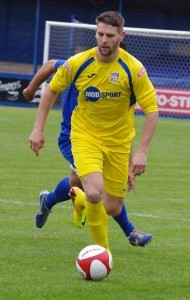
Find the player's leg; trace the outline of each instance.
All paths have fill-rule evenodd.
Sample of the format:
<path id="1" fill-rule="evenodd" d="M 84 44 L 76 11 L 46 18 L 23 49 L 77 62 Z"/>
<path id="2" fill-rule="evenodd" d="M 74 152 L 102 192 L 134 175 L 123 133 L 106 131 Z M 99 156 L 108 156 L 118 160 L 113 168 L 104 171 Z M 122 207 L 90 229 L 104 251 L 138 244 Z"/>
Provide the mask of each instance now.
<path id="1" fill-rule="evenodd" d="M 42 228 L 45 224 L 53 206 L 57 204 L 58 203 L 66 201 L 72 199 L 75 208 L 73 216 L 76 227 L 81 228 L 84 226 L 86 218 L 85 215 L 85 205 L 84 201 L 86 200 L 82 197 L 82 198 L 83 199 L 78 201 L 79 207 L 79 209 L 77 209 L 77 204 L 74 203 L 73 196 L 69 193 L 73 184 L 81 190 L 80 188 L 82 187 L 81 183 L 75 171 L 74 172 L 74 167 L 72 166 L 70 177 L 63 178 L 58 184 L 53 191 L 49 192 L 46 190 L 42 191 L 39 196 L 40 204 L 40 208 L 37 213 L 36 216 L 36 225 L 38 228 Z"/>
<path id="2" fill-rule="evenodd" d="M 125 204 L 123 202 L 123 198 L 119 198 L 115 199 L 115 197 L 113 197 L 105 192 L 103 199 L 104 199 L 104 204 L 107 214 L 111 215 L 121 228 L 126 236 L 129 240 L 130 244 L 136 246 L 143 246 L 150 242 L 152 238 L 152 235 L 141 232 L 136 229 L 129 219 Z M 82 228 L 81 222 L 83 222 L 80 220 L 85 218 L 85 205 L 86 197 L 84 191 L 76 187 L 72 187 L 70 192 L 72 200 L 73 200 L 76 206 L 75 210 L 74 221 L 76 226 Z M 109 199 L 108 204 L 106 200 L 106 199 Z M 78 209 L 77 207 L 79 207 L 79 211 Z M 76 214 L 77 211 L 77 216 Z"/>
<path id="3" fill-rule="evenodd" d="M 99 172 L 94 172 L 82 178 L 82 182 L 83 186 L 86 196 L 87 201 L 86 202 L 86 216 L 88 223 L 89 228 L 93 239 L 95 243 L 104 247 L 109 250 L 108 241 L 108 219 L 107 214 L 105 210 L 102 198 L 103 194 L 103 177 L 101 173 Z"/>
<path id="4" fill-rule="evenodd" d="M 128 238 L 135 227 L 134 226 L 130 221 L 127 212 L 126 207 L 124 203 L 124 198 L 122 197 L 117 197 L 113 196 L 107 192 L 105 190 L 104 195 L 104 205 L 108 215 L 112 216 L 114 219 L 119 225 Z"/>
<path id="5" fill-rule="evenodd" d="M 83 228 L 84 225 L 86 220 L 85 211 L 85 198 L 81 182 L 76 172 L 76 169 L 71 166 L 71 171 L 70 182 L 71 188 L 69 192 L 69 195 L 73 203 L 74 207 L 73 219 L 76 227 L 81 228 Z M 77 197 L 77 201 L 76 199 L 76 195 L 78 195 Z"/>
<path id="6" fill-rule="evenodd" d="M 46 222 L 50 212 L 53 206 L 60 202 L 62 202 L 70 199 L 69 194 L 69 193 L 71 186 L 70 178 L 66 177 L 61 180 L 57 185 L 53 191 L 49 192 L 46 190 L 42 191 L 39 196 L 40 203 L 40 207 L 37 213 L 35 218 L 36 220 L 36 225 L 38 228 L 42 228 Z M 71 176 L 71 181 L 73 181 L 75 168 L 74 163 L 73 156 L 71 150 L 70 133 L 68 130 L 67 135 L 65 132 L 64 136 L 60 136 L 58 140 L 59 147 L 62 154 L 65 159 L 70 163 L 72 167 Z M 75 184 L 77 184 L 77 180 L 75 177 Z M 81 184 L 78 185 L 81 187 Z M 80 183 L 79 179 L 78 182 Z"/>
<path id="7" fill-rule="evenodd" d="M 113 203 L 110 199 L 109 204 L 109 208 L 106 204 L 107 195 L 103 197 L 104 201 L 104 204 L 107 214 L 111 215 L 114 219 L 119 225 L 127 237 L 129 238 L 132 232 L 135 228 L 133 224 L 130 221 L 127 212 L 126 207 L 124 203 L 115 210 L 115 197 Z M 70 196 L 77 206 L 83 211 L 85 210 L 85 205 L 86 197 L 84 191 L 76 187 L 72 187 L 70 192 Z M 120 197 L 117 202 L 121 200 Z M 74 221 L 76 225 L 76 223 L 78 221 Z M 80 213 L 79 217 L 82 214 Z M 76 216 L 76 220 L 78 219 Z M 79 225 L 81 222 L 80 220 Z M 78 227 L 80 226 L 75 225 Z M 77 207 L 76 210 L 77 212 Z"/>
<path id="8" fill-rule="evenodd" d="M 36 225 L 38 228 L 42 228 L 45 224 L 53 206 L 60 202 L 66 201 L 70 199 L 69 195 L 70 185 L 70 181 L 69 177 L 66 177 L 61 180 L 57 185 L 53 191 L 49 192 L 47 190 L 41 191 L 39 197 L 40 203 L 40 207 L 37 213 L 36 214 L 35 221 L 36 219 Z"/>
<path id="9" fill-rule="evenodd" d="M 105 198 L 104 203 L 106 210 L 109 215 L 111 215 L 121 228 L 128 239 L 130 244 L 134 246 L 140 246 L 142 247 L 149 243 L 152 240 L 153 236 L 152 234 L 145 233 L 138 230 L 135 227 L 131 222 L 128 216 L 128 215 L 125 204 L 121 204 L 122 199 L 124 198 L 119 198 L 115 199 L 115 197 L 107 193 L 105 193 L 104 200 Z"/>
<path id="10" fill-rule="evenodd" d="M 73 187 L 77 187 L 82 190 L 83 190 L 83 188 L 80 180 L 77 174 L 76 168 L 72 165 L 70 164 L 71 173 L 70 174 L 70 186 Z"/>
<path id="11" fill-rule="evenodd" d="M 74 162 L 73 154 L 72 153 L 71 148 L 70 131 L 66 130 L 65 129 L 64 134 L 60 134 L 58 141 L 59 147 L 63 156 L 70 164 L 71 171 L 70 178 L 70 185 L 71 187 L 75 186 L 81 188 L 82 188 L 82 186 L 79 178 L 77 174 L 76 168 Z M 69 195 L 72 201 L 74 206 L 74 210 L 73 217 L 75 225 L 79 228 L 81 228 L 84 226 L 86 218 L 85 216 L 85 212 L 84 207 L 85 209 L 85 204 L 81 206 L 76 204 L 73 195 L 73 193 L 69 193 Z"/>
<path id="12" fill-rule="evenodd" d="M 99 146 L 96 141 L 92 141 L 90 136 L 86 137 L 83 132 L 82 136 L 80 132 L 71 136 L 72 142 L 72 150 L 74 157 L 75 163 L 79 177 L 82 183 L 83 188 L 86 195 L 86 216 L 88 224 L 94 243 L 98 244 L 108 249 L 109 249 L 108 242 L 108 218 L 104 207 L 102 198 L 103 186 L 103 178 L 102 174 L 103 170 L 103 155 L 101 150 Z"/>
<path id="13" fill-rule="evenodd" d="M 148 234 L 138 231 L 135 227 L 131 222 L 128 216 L 127 210 L 124 201 L 125 193 L 127 188 L 128 168 L 128 162 L 131 146 L 131 142 L 122 147 L 120 145 L 119 149 L 113 147 L 111 152 L 106 153 L 105 160 L 109 162 L 105 164 L 104 175 L 104 191 L 105 189 L 104 203 L 107 213 L 112 216 L 119 225 L 128 239 L 131 244 L 135 246 L 143 246 L 150 242 L 153 236 L 152 234 Z M 118 197 L 116 202 L 114 195 L 117 195 Z"/>

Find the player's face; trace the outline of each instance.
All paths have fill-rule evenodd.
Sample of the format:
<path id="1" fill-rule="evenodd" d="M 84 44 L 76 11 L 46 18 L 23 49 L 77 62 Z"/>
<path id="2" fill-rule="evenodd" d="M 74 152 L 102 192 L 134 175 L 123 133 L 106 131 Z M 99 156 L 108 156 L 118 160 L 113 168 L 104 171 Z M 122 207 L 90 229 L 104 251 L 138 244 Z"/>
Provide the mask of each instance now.
<path id="1" fill-rule="evenodd" d="M 99 23 L 97 27 L 96 34 L 96 38 L 98 49 L 100 53 L 103 57 L 108 57 L 114 55 L 115 52 L 117 52 L 117 50 L 121 41 L 122 41 L 125 33 L 124 32 L 118 33 L 118 29 L 115 27 L 111 25 L 108 25 L 103 23 Z"/>

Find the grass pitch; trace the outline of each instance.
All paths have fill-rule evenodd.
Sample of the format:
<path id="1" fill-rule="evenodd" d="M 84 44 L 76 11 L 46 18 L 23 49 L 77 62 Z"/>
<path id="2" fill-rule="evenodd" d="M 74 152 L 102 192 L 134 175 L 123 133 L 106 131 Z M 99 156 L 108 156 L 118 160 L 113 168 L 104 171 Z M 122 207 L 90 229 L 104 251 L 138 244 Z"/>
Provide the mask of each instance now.
<path id="1" fill-rule="evenodd" d="M 61 111 L 52 111 L 47 122 L 46 131 L 46 145 L 37 158 L 29 148 L 28 138 L 32 130 L 36 114 L 36 109 L 5 107 L 0 107 L 0 133 L 1 149 L 0 180 L 1 184 L 0 197 L 0 300 L 28 300 L 32 299 L 39 300 L 62 300 L 101 300 L 105 299 L 114 300 L 185 300 L 190 299 L 190 268 L 189 257 L 190 241 L 189 236 L 190 220 L 189 216 L 190 206 L 190 167 L 189 158 L 190 140 L 189 136 L 190 128 L 190 120 L 166 119 L 160 118 L 157 130 L 149 151 L 147 172 L 136 179 L 136 191 L 127 195 L 126 201 L 131 220 L 139 230 L 154 233 L 154 240 L 146 248 L 135 248 L 131 246 L 118 226 L 113 219 L 109 217 L 109 236 L 114 264 L 113 269 L 108 277 L 100 282 L 85 281 L 78 273 L 75 266 L 75 260 L 78 253 L 83 247 L 93 243 L 87 226 L 83 229 L 75 229 L 72 219 L 73 208 L 70 201 L 59 204 L 55 207 L 44 228 L 36 229 L 34 222 L 34 216 L 38 207 L 38 193 L 44 189 L 53 189 L 56 183 L 70 172 L 68 164 L 62 157 L 57 146 L 57 140 L 61 118 Z M 136 117 L 136 123 L 137 135 L 134 141 L 134 150 L 138 142 L 144 117 Z"/>

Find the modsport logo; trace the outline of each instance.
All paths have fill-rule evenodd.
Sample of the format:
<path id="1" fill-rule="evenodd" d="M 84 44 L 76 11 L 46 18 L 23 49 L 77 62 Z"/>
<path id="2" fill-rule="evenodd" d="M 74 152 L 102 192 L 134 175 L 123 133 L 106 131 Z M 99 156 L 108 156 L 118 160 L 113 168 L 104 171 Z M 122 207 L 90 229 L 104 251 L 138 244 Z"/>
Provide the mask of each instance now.
<path id="1" fill-rule="evenodd" d="M 95 87 L 88 87 L 84 92 L 84 96 L 87 101 L 95 102 L 99 100 L 101 98 L 119 98 L 121 96 L 121 92 L 101 92 Z"/>

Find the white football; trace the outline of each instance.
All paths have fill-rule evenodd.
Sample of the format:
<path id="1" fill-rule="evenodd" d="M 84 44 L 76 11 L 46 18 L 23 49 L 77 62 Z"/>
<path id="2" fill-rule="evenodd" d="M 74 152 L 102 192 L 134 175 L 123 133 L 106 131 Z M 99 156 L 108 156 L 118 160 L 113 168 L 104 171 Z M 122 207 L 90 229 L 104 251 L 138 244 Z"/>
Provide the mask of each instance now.
<path id="1" fill-rule="evenodd" d="M 76 266 L 81 276 L 87 280 L 90 280 L 99 281 L 103 279 L 108 276 L 113 266 L 113 262 L 111 253 L 108 250 L 101 246 L 97 245 L 89 245 L 91 246 L 87 246 L 80 251 L 76 260 Z"/>

